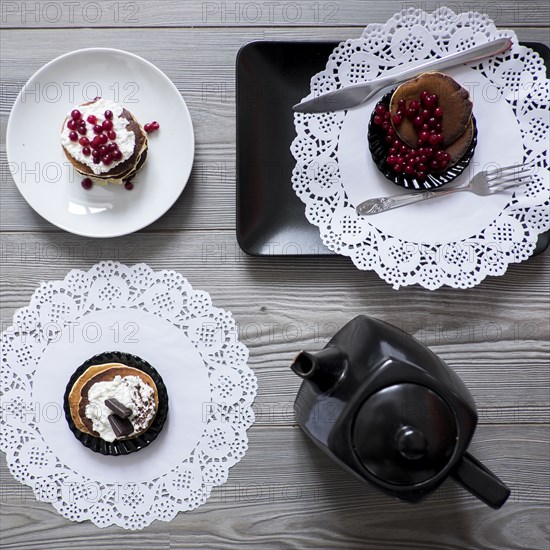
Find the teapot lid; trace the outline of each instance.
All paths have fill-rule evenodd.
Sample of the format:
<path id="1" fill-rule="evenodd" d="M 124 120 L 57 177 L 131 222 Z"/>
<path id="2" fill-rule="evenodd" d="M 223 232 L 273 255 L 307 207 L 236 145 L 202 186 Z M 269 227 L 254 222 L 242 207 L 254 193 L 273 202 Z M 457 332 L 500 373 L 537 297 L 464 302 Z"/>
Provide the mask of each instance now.
<path id="1" fill-rule="evenodd" d="M 400 485 L 413 485 L 427 481 L 439 473 L 450 461 L 457 442 L 457 424 L 453 412 L 447 403 L 434 391 L 420 384 L 408 383 L 401 383 L 386 387 L 368 397 L 356 414 L 352 431 L 352 441 L 356 455 L 368 471 L 385 482 Z"/>

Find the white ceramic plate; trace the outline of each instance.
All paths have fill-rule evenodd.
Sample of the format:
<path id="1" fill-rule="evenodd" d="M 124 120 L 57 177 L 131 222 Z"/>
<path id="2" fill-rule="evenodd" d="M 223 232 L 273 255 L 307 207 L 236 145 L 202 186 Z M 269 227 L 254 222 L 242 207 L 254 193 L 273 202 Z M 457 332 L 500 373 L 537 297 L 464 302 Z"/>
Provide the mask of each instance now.
<path id="1" fill-rule="evenodd" d="M 194 153 L 194 135 L 190 115 L 185 102 L 176 87 L 162 71 L 139 56 L 115 49 L 94 48 L 75 51 L 54 59 L 32 76 L 20 93 L 13 107 L 7 127 L 7 155 L 11 173 L 20 192 L 33 209 L 52 224 L 71 233 L 93 237 L 113 237 L 129 234 L 154 222 L 172 206 L 185 187 L 192 168 Z M 134 179 L 134 190 L 128 191 L 119 185 L 95 186 L 90 190 L 84 190 L 80 184 L 82 179 L 65 157 L 60 144 L 60 131 L 66 113 L 75 105 L 92 100 L 97 96 L 114 100 L 133 113 L 142 124 L 156 120 L 162 128 L 150 136 L 147 162 Z"/>

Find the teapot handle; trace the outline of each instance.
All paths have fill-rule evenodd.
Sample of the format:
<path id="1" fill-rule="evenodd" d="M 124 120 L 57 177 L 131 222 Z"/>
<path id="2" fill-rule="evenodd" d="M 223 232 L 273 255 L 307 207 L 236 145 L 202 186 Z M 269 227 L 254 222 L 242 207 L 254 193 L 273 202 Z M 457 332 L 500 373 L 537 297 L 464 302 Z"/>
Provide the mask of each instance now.
<path id="1" fill-rule="evenodd" d="M 467 452 L 466 452 L 453 471 L 452 476 L 467 490 L 486 504 L 495 509 L 500 508 L 506 501 L 510 495 L 510 489 L 494 474 L 480 462 Z"/>

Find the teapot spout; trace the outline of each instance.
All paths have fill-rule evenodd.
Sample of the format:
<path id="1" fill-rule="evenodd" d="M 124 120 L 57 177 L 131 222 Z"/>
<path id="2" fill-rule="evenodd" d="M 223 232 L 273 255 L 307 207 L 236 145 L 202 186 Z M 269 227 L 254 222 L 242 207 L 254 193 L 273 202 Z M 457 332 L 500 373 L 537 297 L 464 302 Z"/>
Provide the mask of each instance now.
<path id="1" fill-rule="evenodd" d="M 298 376 L 313 383 L 323 393 L 335 387 L 345 374 L 348 364 L 348 358 L 345 352 L 335 346 L 330 346 L 316 353 L 312 353 L 304 351 L 300 352 L 294 360 L 290 367 Z"/>

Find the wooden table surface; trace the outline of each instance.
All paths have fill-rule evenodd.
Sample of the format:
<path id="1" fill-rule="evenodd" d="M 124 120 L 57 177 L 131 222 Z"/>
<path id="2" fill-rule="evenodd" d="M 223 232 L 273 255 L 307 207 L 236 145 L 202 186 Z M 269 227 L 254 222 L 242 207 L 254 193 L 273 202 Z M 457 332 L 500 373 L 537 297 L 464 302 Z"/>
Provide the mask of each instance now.
<path id="1" fill-rule="evenodd" d="M 92 548 L 156 549 L 181 548 L 311 548 L 548 550 L 549 544 L 549 446 L 550 381 L 549 354 L 550 252 L 511 267 L 504 277 L 490 277 L 475 289 L 429 291 L 416 287 L 394 291 L 373 273 L 357 271 L 346 258 L 252 258 L 239 251 L 235 236 L 235 118 L 234 63 L 239 46 L 254 39 L 340 40 L 359 35 L 368 22 L 384 22 L 403 7 L 418 6 L 430 11 L 442 3 L 350 0 L 280 2 L 139 0 L 131 2 L 50 2 L 32 0 L 2 3 L 1 192 L 1 318 L 4 329 L 42 280 L 60 279 L 72 268 L 86 269 L 99 260 L 115 259 L 128 264 L 144 261 L 153 267 L 179 270 L 195 287 L 209 291 L 216 305 L 233 312 L 259 382 L 255 423 L 249 431 L 249 450 L 240 463 L 232 468 L 226 485 L 214 490 L 207 503 L 191 513 L 181 513 L 170 523 L 156 522 L 139 532 L 74 523 L 60 516 L 50 504 L 37 502 L 31 490 L 13 479 L 1 455 L 1 549 L 88 550 Z M 86 45 L 127 49 L 153 62 L 170 77 L 187 101 L 195 127 L 196 159 L 189 184 L 173 208 L 157 222 L 132 236 L 108 240 L 92 240 L 62 232 L 34 213 L 19 194 L 6 167 L 5 127 L 15 97 L 28 78 L 48 60 Z M 426 502 L 414 506 L 397 502 L 362 484 L 336 466 L 305 438 L 290 412 L 299 381 L 287 368 L 297 349 L 319 349 L 334 331 L 361 312 L 406 328 L 438 354 L 463 378 L 476 400 L 481 418 L 470 450 L 513 489 L 509 502 L 499 511 L 492 510 L 449 481 Z M 549 43 L 549 4 L 544 0 L 484 2 L 473 0 L 465 4 L 452 2 L 452 9 L 487 11 L 500 27 L 513 28 L 521 40 Z M 217 85 L 225 93 L 205 98 L 205 86 Z"/>

